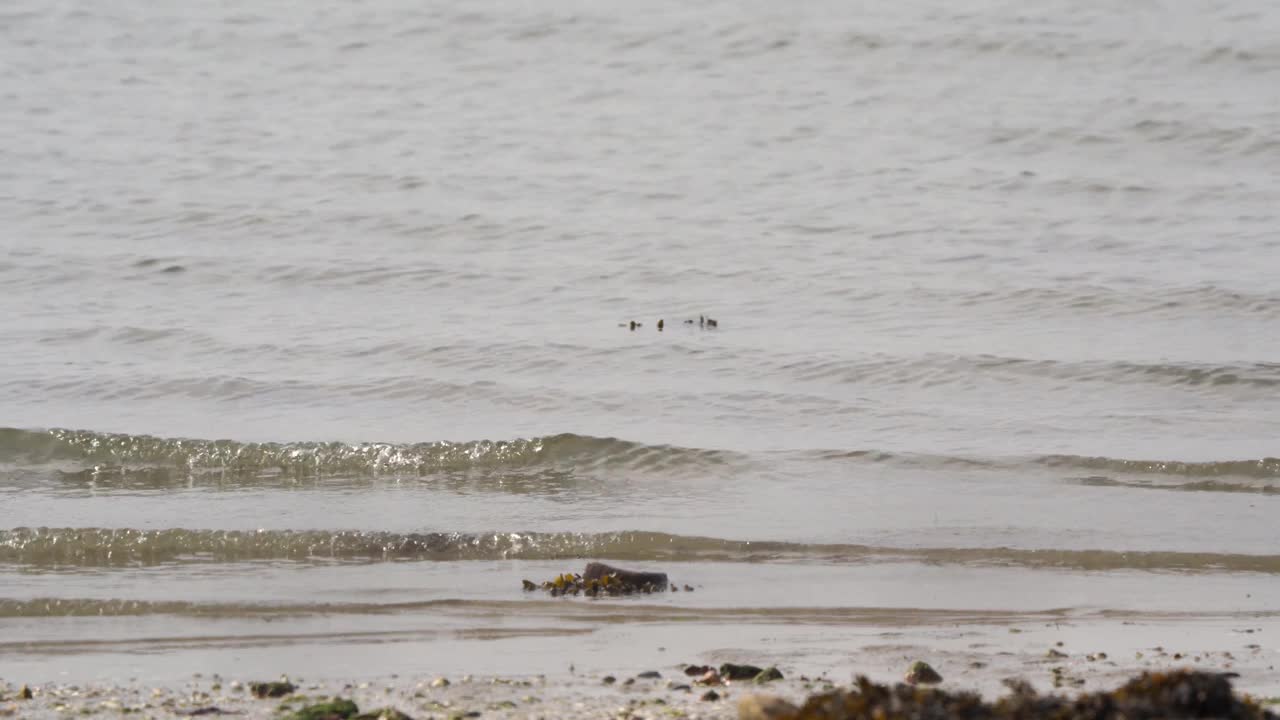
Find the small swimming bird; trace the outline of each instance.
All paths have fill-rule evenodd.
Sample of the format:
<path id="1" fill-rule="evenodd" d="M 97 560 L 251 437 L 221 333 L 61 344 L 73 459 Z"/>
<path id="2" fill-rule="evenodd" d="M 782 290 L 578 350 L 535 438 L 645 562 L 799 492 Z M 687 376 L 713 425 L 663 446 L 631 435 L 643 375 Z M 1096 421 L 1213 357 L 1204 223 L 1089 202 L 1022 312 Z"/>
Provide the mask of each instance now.
<path id="1" fill-rule="evenodd" d="M 712 328 L 718 327 L 718 322 L 714 319 L 708 317 L 706 321 L 706 326 Z"/>
<path id="2" fill-rule="evenodd" d="M 637 323 L 633 320 L 631 320 L 629 326 L 630 330 L 633 331 L 637 328 Z"/>
<path id="3" fill-rule="evenodd" d="M 664 320 L 660 319 L 657 324 L 657 328 L 660 332 L 663 330 L 664 326 Z"/>

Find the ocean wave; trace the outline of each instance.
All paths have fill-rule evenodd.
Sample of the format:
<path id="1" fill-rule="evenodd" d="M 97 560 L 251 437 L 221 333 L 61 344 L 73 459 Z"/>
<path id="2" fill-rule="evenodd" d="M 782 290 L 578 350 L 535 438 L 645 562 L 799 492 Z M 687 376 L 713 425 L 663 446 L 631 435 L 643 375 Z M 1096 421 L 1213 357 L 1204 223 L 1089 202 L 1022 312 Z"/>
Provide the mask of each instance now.
<path id="1" fill-rule="evenodd" d="M 180 484 L 185 487 L 193 478 L 229 479 L 247 486 L 277 478 L 370 478 L 378 476 L 409 477 L 492 469 L 502 478 L 505 471 L 529 471 L 531 477 L 566 470 L 581 472 L 620 470 L 661 473 L 750 466 L 752 455 L 733 451 L 656 444 L 568 433 L 523 439 L 454 442 L 384 443 L 301 442 L 289 443 L 248 443 L 229 440 L 186 439 L 59 429 L 45 431 L 0 428 L 0 463 L 31 468 L 51 467 L 64 482 L 84 482 L 106 487 L 160 488 Z M 968 456 L 869 448 L 769 452 L 777 460 L 890 464 L 918 469 L 987 470 L 994 472 L 1058 471 L 1092 479 L 1091 485 L 1110 475 L 1178 479 L 1238 478 L 1260 480 L 1280 479 L 1280 457 L 1194 461 L 1171 459 L 1138 459 L 1065 454 L 998 457 Z M 1209 484 L 1184 489 L 1236 491 L 1234 486 Z"/>
<path id="2" fill-rule="evenodd" d="M 570 434 L 499 441 L 388 443 L 301 442 L 295 443 L 245 443 L 228 440 L 182 439 L 61 429 L 42 431 L 0 428 L 0 462 L 34 465 L 73 462 L 103 478 L 141 469 L 178 470 L 187 473 L 226 473 L 245 476 L 264 475 L 312 476 L 390 474 L 411 475 L 479 469 L 553 468 L 564 464 L 583 469 L 622 469 L 664 471 L 725 464 L 737 457 L 730 452 L 638 443 L 625 440 Z"/>
<path id="3" fill-rule="evenodd" d="M 1217 480 L 1199 480 L 1180 483 L 1128 481 L 1106 476 L 1092 475 L 1084 477 L 1071 478 L 1069 482 L 1092 487 L 1114 487 L 1153 490 L 1162 490 L 1180 492 L 1201 492 L 1246 493 L 1266 495 L 1280 494 L 1280 484 L 1236 482 Z"/>
<path id="4" fill-rule="evenodd" d="M 1280 555 L 1043 548 L 976 547 L 936 547 L 928 548 L 738 540 L 648 532 L 560 533 L 495 532 L 491 533 L 400 533 L 342 530 L 274 530 L 240 531 L 183 529 L 17 528 L 0 532 L 0 562 L 27 566 L 97 568 L 193 563 L 224 563 L 270 560 L 305 562 L 338 562 L 536 560 L 597 558 L 613 560 L 679 562 L 809 562 L 843 564 L 906 562 L 1100 571 L 1129 570 L 1176 572 L 1237 572 L 1280 573 Z"/>
<path id="5" fill-rule="evenodd" d="M 1016 472 L 1032 469 L 1050 469 L 1056 471 L 1090 473 L 1084 476 L 1075 476 L 1070 480 L 1082 484 L 1100 486 L 1156 488 L 1232 492 L 1239 491 L 1272 492 L 1280 489 L 1256 484 L 1210 481 L 1173 484 L 1167 480 L 1230 478 L 1261 480 L 1280 479 L 1280 457 L 1215 461 L 1145 460 L 1064 454 L 1052 454 L 1022 458 L 986 458 L 872 450 L 829 450 L 810 453 L 817 459 L 833 461 L 884 463 L 928 469 L 981 469 Z M 1145 476 L 1144 482 L 1133 482 L 1117 479 L 1102 473 L 1124 476 Z M 1151 485 L 1152 479 L 1163 479 L 1165 484 Z"/>
<path id="6" fill-rule="evenodd" d="M 75 617 L 129 617 L 167 615 L 198 618 L 295 617 L 310 615 L 374 615 L 420 613 L 453 613 L 483 617 L 500 617 L 515 613 L 528 617 L 645 622 L 661 621 L 735 623 L 850 625 L 926 625 L 1050 623 L 1089 618 L 1151 620 L 1155 619 L 1230 618 L 1257 619 L 1279 615 L 1276 611 L 1206 612 L 1168 611 L 1086 607 L 1065 607 L 1034 610 L 876 606 L 764 606 L 706 607 L 629 602 L 624 609 L 611 602 L 567 602 L 563 600 L 523 598 L 519 600 L 452 598 L 404 602 L 237 602 L 46 597 L 21 600 L 0 598 L 0 618 Z M 575 634 L 594 631 L 589 628 L 535 627 L 471 627 L 457 632 L 478 636 L 494 637 L 524 634 Z M 388 631 L 343 632 L 341 637 L 356 638 L 381 637 L 386 641 L 415 636 L 431 630 L 406 631 L 402 628 Z M 293 633 L 281 636 L 245 636 L 208 638 L 214 641 L 287 641 L 316 635 Z M 76 641 L 51 641 L 43 649 L 74 650 Z M 197 643 L 203 639 L 184 636 L 170 639 L 179 644 Z M 113 641 L 89 640 L 86 644 L 100 647 Z M 32 643 L 22 642 L 24 652 L 32 650 Z M 140 642 L 126 639 L 121 644 Z"/>
<path id="7" fill-rule="evenodd" d="M 987 131 L 987 141 L 993 145 L 1007 145 L 1028 153 L 1039 153 L 1064 145 L 1081 147 L 1094 146 L 1130 146 L 1148 144 L 1179 149 L 1208 158 L 1234 157 L 1251 161 L 1273 159 L 1280 148 L 1280 137 L 1269 127 L 1249 125 L 1214 125 L 1173 117 L 1159 117 L 1157 109 L 1151 109 L 1152 116 L 1122 125 L 1104 127 L 1000 126 Z M 1046 188 L 1059 191 L 1114 192 L 1150 191 L 1160 189 L 1162 185 L 1149 185 L 1113 179 L 1068 179 L 1057 181 Z M 1017 189 L 1017 184 L 1004 184 L 1005 189 Z"/>
<path id="8" fill-rule="evenodd" d="M 1145 363 L 1121 361 L 1070 361 L 985 355 L 935 354 L 912 358 L 880 355 L 857 359 L 808 357 L 788 362 L 778 362 L 776 369 L 802 381 L 827 381 L 845 384 L 904 385 L 928 387 L 950 385 L 970 385 L 985 379 L 1040 378 L 1084 384 L 1106 383 L 1127 385 L 1136 382 L 1209 391 L 1232 386 L 1254 389 L 1280 388 L 1280 363 L 1205 364 L 1201 363 Z"/>
<path id="9" fill-rule="evenodd" d="M 1234 477 L 1264 479 L 1280 479 L 1280 458 L 1268 457 L 1259 459 L 1194 462 L 1167 460 L 1140 460 L 1072 455 L 1047 455 L 1034 460 L 1038 464 L 1055 469 L 1084 470 L 1131 475 L 1152 475 L 1194 478 Z M 1212 490 L 1215 486 L 1211 484 L 1203 484 L 1197 489 Z M 1189 486 L 1181 486 L 1187 489 L 1194 489 Z M 1094 484 L 1101 484 L 1095 480 Z"/>

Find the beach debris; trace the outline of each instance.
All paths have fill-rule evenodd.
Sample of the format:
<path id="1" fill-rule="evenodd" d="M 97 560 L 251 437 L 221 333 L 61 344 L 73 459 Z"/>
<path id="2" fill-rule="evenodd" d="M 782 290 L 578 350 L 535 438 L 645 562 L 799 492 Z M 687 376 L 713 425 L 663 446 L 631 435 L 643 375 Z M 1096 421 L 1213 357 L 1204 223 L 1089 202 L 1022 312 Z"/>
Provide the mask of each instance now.
<path id="1" fill-rule="evenodd" d="M 760 694 L 752 694 L 741 698 L 738 703 L 738 720 L 782 720 L 793 717 L 798 711 L 798 707 L 782 698 L 777 696 Z"/>
<path id="2" fill-rule="evenodd" d="M 721 696 L 714 690 L 707 690 L 700 698 L 700 700 L 710 702 L 719 700 Z"/>
<path id="3" fill-rule="evenodd" d="M 29 686 L 24 684 L 21 688 L 18 695 L 18 699 L 25 700 L 29 700 L 33 699 L 33 692 Z"/>
<path id="4" fill-rule="evenodd" d="M 703 675 L 714 669 L 712 667 L 704 665 L 689 665 L 684 668 L 684 672 L 687 676 L 694 677 Z"/>
<path id="5" fill-rule="evenodd" d="M 637 587 L 650 586 L 654 589 L 660 590 L 665 588 L 668 582 L 667 574 L 658 572 L 634 571 L 619 568 L 602 563 L 593 562 L 584 567 L 583 578 L 587 580 L 602 580 L 607 577 L 611 578 L 625 585 Z"/>
<path id="6" fill-rule="evenodd" d="M 253 696 L 260 699 L 285 697 L 293 693 L 298 687 L 286 679 L 280 681 L 266 682 L 252 682 L 248 685 Z"/>
<path id="7" fill-rule="evenodd" d="M 719 673 L 724 679 L 731 680 L 746 680 L 753 679 L 763 672 L 763 668 L 751 665 L 745 664 L 723 663 L 719 669 Z"/>
<path id="8" fill-rule="evenodd" d="M 645 671 L 640 673 L 635 677 L 642 679 L 658 679 L 662 677 L 658 671 Z"/>
<path id="9" fill-rule="evenodd" d="M 441 688 L 446 687 L 450 685 L 450 681 L 446 678 L 444 676 L 435 678 L 430 684 L 430 687 L 435 688 Z"/>
<path id="10" fill-rule="evenodd" d="M 694 588 L 690 585 L 686 584 L 683 587 L 684 591 L 689 592 L 693 592 Z"/>
<path id="11" fill-rule="evenodd" d="M 1001 684 L 1010 690 L 1013 694 L 1035 694 L 1034 686 L 1024 679 L 1020 678 L 1005 678 L 1001 680 Z"/>
<path id="12" fill-rule="evenodd" d="M 768 720 L 845 720 L 851 718 L 878 718 L 882 720 L 905 720 L 909 718 L 949 718 L 957 720 L 991 720 L 1023 718 L 1055 718 L 1059 720 L 1153 720 L 1159 718 L 1226 718 L 1232 720 L 1275 720 L 1275 716 L 1249 697 L 1238 697 L 1233 693 L 1229 679 L 1221 674 L 1184 670 L 1164 673 L 1145 673 L 1110 692 L 1097 692 L 1074 696 L 1040 695 L 1028 686 L 993 702 L 986 702 L 976 693 L 925 689 L 899 683 L 892 687 L 873 683 L 864 676 L 859 676 L 851 690 L 837 690 L 812 696 L 793 713 L 770 716 Z M 739 714 L 740 719 L 756 718 Z"/>
<path id="13" fill-rule="evenodd" d="M 942 682 L 942 676 L 928 664 L 923 661 L 916 661 L 911 666 L 904 677 L 905 682 L 911 685 L 922 684 L 936 684 Z"/>
<path id="14" fill-rule="evenodd" d="M 1067 658 L 1068 654 L 1057 650 L 1051 647 L 1046 653 L 1046 657 L 1052 659 L 1056 659 Z"/>
<path id="15" fill-rule="evenodd" d="M 413 718 L 400 710 L 388 707 L 376 710 L 371 712 L 358 715 L 352 718 L 352 720 L 413 720 Z"/>
<path id="16" fill-rule="evenodd" d="M 625 686 L 630 686 L 635 684 L 636 680 L 634 677 L 630 677 L 625 680 L 621 683 Z"/>
<path id="17" fill-rule="evenodd" d="M 287 716 L 288 720 L 347 720 L 357 715 L 359 711 L 357 705 L 349 699 L 335 698 L 326 702 L 307 706 Z"/>
<path id="18" fill-rule="evenodd" d="M 215 706 L 206 706 L 187 710 L 178 710 L 174 713 L 181 716 L 195 717 L 213 715 L 221 715 L 238 714 L 233 712 L 224 710 Z"/>
<path id="19" fill-rule="evenodd" d="M 764 684 L 772 681 L 785 679 L 783 675 L 775 666 L 770 666 L 762 671 L 753 678 L 753 683 L 758 684 Z"/>
<path id="20" fill-rule="evenodd" d="M 1063 667 L 1053 667 L 1051 670 L 1054 688 L 1069 687 L 1081 687 L 1086 683 L 1084 678 L 1067 675 Z"/>
<path id="21" fill-rule="evenodd" d="M 714 685 L 720 685 L 724 683 L 720 675 L 713 669 L 708 671 L 694 681 L 696 684 L 709 686 Z"/>
<path id="22" fill-rule="evenodd" d="M 609 685 L 614 684 L 617 678 L 611 675 L 606 675 L 602 680 L 602 684 Z"/>
<path id="23" fill-rule="evenodd" d="M 628 595 L 636 593 L 648 593 L 665 591 L 669 583 L 666 573 L 627 570 L 600 563 L 588 563 L 582 574 L 564 573 L 551 580 L 538 584 L 528 580 L 522 580 L 522 586 L 525 591 L 541 589 L 555 597 L 569 595 L 595 597 L 602 595 Z"/>

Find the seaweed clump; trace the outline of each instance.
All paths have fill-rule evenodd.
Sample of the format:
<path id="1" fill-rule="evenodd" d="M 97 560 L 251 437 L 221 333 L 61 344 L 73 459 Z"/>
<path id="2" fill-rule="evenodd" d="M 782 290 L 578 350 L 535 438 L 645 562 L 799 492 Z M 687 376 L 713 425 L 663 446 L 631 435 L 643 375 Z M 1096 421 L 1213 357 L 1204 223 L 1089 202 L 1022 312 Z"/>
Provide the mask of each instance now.
<path id="1" fill-rule="evenodd" d="M 1275 716 L 1247 697 L 1242 698 L 1234 695 L 1228 675 L 1182 670 L 1169 672 L 1145 673 L 1112 691 L 1083 694 L 1073 697 L 1038 694 L 1025 685 L 993 703 L 985 703 L 977 693 L 926 689 L 900 683 L 892 687 L 875 684 L 862 675 L 857 678 L 856 687 L 847 691 L 838 690 L 812 696 L 785 720 L 853 720 L 857 719 L 896 720 L 931 718 L 942 720 L 1019 720 L 1037 718 L 1068 720 L 1153 720 L 1159 718 L 1220 718 L 1234 720 L 1277 720 Z"/>
<path id="2" fill-rule="evenodd" d="M 345 720 L 354 716 L 359 712 L 356 704 L 350 700 L 337 698 L 326 702 L 305 707 L 289 716 L 287 720 Z"/>
<path id="3" fill-rule="evenodd" d="M 606 574 L 598 578 L 585 578 L 579 574 L 564 573 L 550 580 L 537 584 L 527 580 L 521 581 L 525 591 L 544 590 L 553 597 L 583 595 L 587 597 L 629 595 L 633 594 L 659 592 L 666 589 L 665 584 L 641 583 L 629 582 L 615 574 Z"/>
<path id="4" fill-rule="evenodd" d="M 565 573 L 539 585 L 527 580 L 522 581 L 524 590 L 529 591 L 540 589 L 547 591 L 553 596 L 574 595 L 585 595 L 591 597 L 602 595 L 624 595 L 665 591 L 668 585 L 668 578 L 665 573 L 657 572 L 627 570 L 596 562 L 588 563 L 581 575 Z"/>
<path id="5" fill-rule="evenodd" d="M 293 693 L 298 687 L 287 680 L 267 682 L 253 682 L 249 685 L 251 692 L 255 697 L 260 699 L 271 698 L 279 698 L 287 696 Z"/>

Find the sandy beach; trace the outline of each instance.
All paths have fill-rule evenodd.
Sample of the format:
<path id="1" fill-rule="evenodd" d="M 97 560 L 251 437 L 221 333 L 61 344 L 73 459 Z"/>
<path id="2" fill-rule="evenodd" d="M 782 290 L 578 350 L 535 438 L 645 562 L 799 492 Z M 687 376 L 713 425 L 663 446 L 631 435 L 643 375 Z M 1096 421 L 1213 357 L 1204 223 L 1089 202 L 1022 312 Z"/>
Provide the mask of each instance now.
<path id="1" fill-rule="evenodd" d="M 30 719 L 129 713 L 148 718 L 227 714 L 247 718 L 270 718 L 334 697 L 353 700 L 363 713 L 391 707 L 412 718 L 734 718 L 742 696 L 762 692 L 799 702 L 812 693 L 847 685 L 859 674 L 881 683 L 899 682 L 914 660 L 925 660 L 943 676 L 942 689 L 979 691 L 990 699 L 1007 693 L 1006 680 L 1020 678 L 1042 692 L 1106 691 L 1143 672 L 1181 668 L 1232 673 L 1235 689 L 1262 701 L 1279 696 L 1280 624 L 1275 617 L 1256 613 L 1210 617 L 1170 614 L 1105 617 L 954 614 L 949 617 L 887 612 L 860 622 L 741 624 L 604 622 L 588 632 L 557 636 L 472 631 L 438 644 L 391 636 L 372 643 L 331 644 L 324 653 L 293 654 L 287 644 L 258 646 L 242 641 L 211 654 L 196 642 L 186 651 L 172 647 L 151 661 L 130 656 L 60 655 L 50 648 L 28 648 L 24 672 L 5 662 L 0 714 Z M 688 664 L 717 666 L 726 662 L 777 665 L 785 678 L 762 685 L 743 680 L 705 686 L 683 671 Z M 254 698 L 249 684 L 283 677 L 298 687 L 283 698 Z M 239 672 L 223 657 L 246 657 L 245 670 L 276 662 L 279 672 Z M 111 678 L 112 662 L 142 670 L 137 678 Z M 376 672 L 400 661 L 405 672 Z M 383 660 L 367 665 L 354 660 L 376 656 Z M 32 691 L 32 699 L 20 699 L 23 684 Z M 17 649 L 8 643 L 4 657 Z"/>

